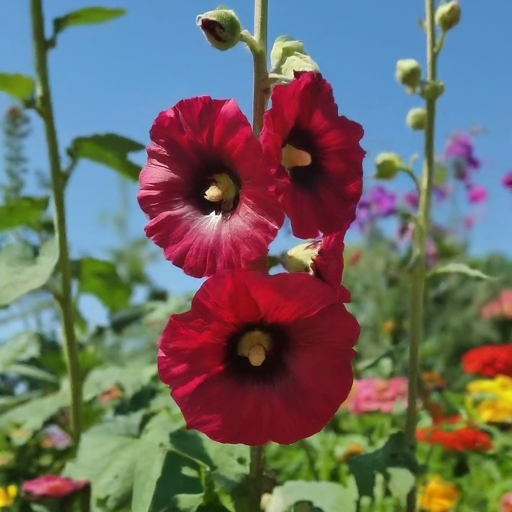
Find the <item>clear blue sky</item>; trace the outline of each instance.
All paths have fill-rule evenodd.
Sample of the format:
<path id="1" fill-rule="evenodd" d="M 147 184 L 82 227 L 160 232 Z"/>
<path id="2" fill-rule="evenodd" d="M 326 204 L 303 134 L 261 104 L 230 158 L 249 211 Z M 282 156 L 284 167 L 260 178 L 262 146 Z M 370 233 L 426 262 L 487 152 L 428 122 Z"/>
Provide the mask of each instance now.
<path id="1" fill-rule="evenodd" d="M 89 5 L 128 8 L 127 16 L 106 24 L 72 28 L 62 34 L 50 61 L 55 110 L 62 152 L 75 136 L 107 132 L 116 132 L 147 144 L 149 128 L 158 113 L 185 97 L 206 94 L 219 98 L 234 97 L 250 116 L 252 60 L 242 45 L 224 54 L 209 47 L 195 23 L 196 15 L 216 7 L 217 1 L 141 0 L 95 0 L 90 4 L 81 0 L 45 0 L 48 28 L 53 17 Z M 271 42 L 279 35 L 290 34 L 303 40 L 308 51 L 319 64 L 324 76 L 332 83 L 341 112 L 363 124 L 366 134 L 362 143 L 368 154 L 365 165 L 366 185 L 370 186 L 374 157 L 380 151 L 396 151 L 407 157 L 422 150 L 421 136 L 406 129 L 404 118 L 409 107 L 420 106 L 420 100 L 405 94 L 394 78 L 395 61 L 400 58 L 414 58 L 424 62 L 425 38 L 416 21 L 423 13 L 423 2 L 419 0 L 325 0 L 321 1 L 289 0 L 270 0 L 269 38 Z M 446 84 L 446 92 L 439 103 L 437 150 L 441 152 L 447 136 L 453 131 L 479 125 L 488 131 L 476 139 L 476 149 L 483 165 L 476 179 L 490 190 L 490 198 L 472 235 L 473 251 L 501 250 L 512 254 L 512 195 L 499 187 L 500 176 L 512 167 L 512 75 L 511 0 L 461 0 L 464 20 L 448 36 L 439 67 L 439 74 Z M 112 234 L 100 221 L 100 213 L 113 211 L 117 200 L 117 176 L 109 168 L 82 161 L 71 181 L 68 198 L 69 229 L 73 255 L 101 256 Z M 32 74 L 32 65 L 28 0 L 12 0 L 0 2 L 0 71 Z M 151 270 L 163 286 L 175 292 L 193 289 L 198 285 L 162 259 Z M 39 120 L 35 119 L 29 152 L 32 168 L 47 170 L 47 159 Z M 252 26 L 252 1 L 232 0 L 228 6 L 236 10 L 246 29 Z M 133 203 L 128 215 L 134 233 L 140 233 L 145 221 L 136 204 L 133 185 Z M 0 112 L 7 108 L 10 99 L 0 94 Z M 143 164 L 143 153 L 134 158 Z M 403 182 L 396 185 L 404 190 Z"/>

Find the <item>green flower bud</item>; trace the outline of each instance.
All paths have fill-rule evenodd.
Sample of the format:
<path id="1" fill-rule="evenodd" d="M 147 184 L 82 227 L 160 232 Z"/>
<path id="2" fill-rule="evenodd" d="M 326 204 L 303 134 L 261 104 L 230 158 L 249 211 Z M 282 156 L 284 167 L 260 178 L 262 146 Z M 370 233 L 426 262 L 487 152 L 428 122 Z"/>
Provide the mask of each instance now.
<path id="1" fill-rule="evenodd" d="M 276 40 L 271 51 L 270 56 L 272 73 L 274 73 L 293 79 L 294 75 L 294 71 L 314 71 L 318 72 L 319 68 L 317 64 L 307 53 L 304 49 L 303 41 L 295 40 L 289 36 L 279 36 Z"/>
<path id="2" fill-rule="evenodd" d="M 317 256 L 318 250 L 317 245 L 311 242 L 307 242 L 298 245 L 289 250 L 283 258 L 282 265 L 289 272 L 309 272 L 313 257 Z"/>
<path id="3" fill-rule="evenodd" d="M 391 179 L 395 177 L 398 172 L 402 169 L 404 165 L 400 156 L 396 154 L 392 153 L 387 153 L 383 152 L 379 153 L 375 159 L 376 172 L 375 177 L 379 179 Z"/>
<path id="4" fill-rule="evenodd" d="M 396 67 L 396 77 L 399 83 L 405 86 L 407 92 L 412 93 L 416 90 L 420 83 L 422 70 L 420 64 L 416 60 L 412 59 L 402 59 L 397 62 Z"/>
<path id="5" fill-rule="evenodd" d="M 241 31 L 241 25 L 234 11 L 226 8 L 220 8 L 210 11 L 198 16 L 195 23 L 200 27 L 209 43 L 218 50 L 225 51 L 235 46 L 240 41 Z"/>
<path id="6" fill-rule="evenodd" d="M 426 110 L 423 108 L 413 108 L 409 110 L 409 111 L 406 117 L 406 122 L 407 126 L 416 131 L 423 130 L 425 129 L 427 116 Z"/>
<path id="7" fill-rule="evenodd" d="M 445 32 L 455 27 L 460 22 L 461 16 L 461 9 L 459 3 L 454 0 L 446 3 L 443 3 L 438 6 L 435 13 L 435 21 L 438 26 Z"/>
<path id="8" fill-rule="evenodd" d="M 434 100 L 438 98 L 443 94 L 445 89 L 444 87 L 444 83 L 440 81 L 431 81 L 433 82 L 426 83 L 423 88 L 421 95 L 424 99 L 430 100 Z"/>

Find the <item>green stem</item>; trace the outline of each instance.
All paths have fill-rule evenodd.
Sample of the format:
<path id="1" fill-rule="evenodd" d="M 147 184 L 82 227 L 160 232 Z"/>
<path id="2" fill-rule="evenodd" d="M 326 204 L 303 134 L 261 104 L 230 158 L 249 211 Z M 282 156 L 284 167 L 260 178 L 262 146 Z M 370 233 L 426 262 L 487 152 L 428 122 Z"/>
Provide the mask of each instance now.
<path id="1" fill-rule="evenodd" d="M 411 448 L 415 448 L 415 438 L 417 422 L 417 409 L 419 362 L 419 348 L 422 343 L 424 335 L 424 306 L 426 267 L 426 244 L 429 227 L 431 194 L 434 174 L 434 146 L 436 103 L 436 99 L 426 99 L 426 106 L 427 118 L 426 122 L 424 148 L 424 166 L 421 180 L 419 204 L 419 208 L 415 232 L 414 242 L 417 259 L 413 269 L 410 318 L 410 338 L 408 382 L 408 401 L 406 421 L 406 437 Z M 425 0 L 427 47 L 427 83 L 436 80 L 436 40 L 434 14 L 434 0 Z M 407 505 L 407 511 L 412 512 L 416 511 L 416 493 L 414 489 L 408 496 Z"/>
<path id="2" fill-rule="evenodd" d="M 64 352 L 70 381 L 71 401 L 71 427 L 76 447 L 79 443 L 81 432 L 81 417 L 82 397 L 81 380 L 76 337 L 74 327 L 74 316 L 72 294 L 71 269 L 67 238 L 64 196 L 64 183 L 60 161 L 48 73 L 47 46 L 44 30 L 44 17 L 42 0 L 31 0 L 31 14 L 36 76 L 36 89 L 38 93 L 37 103 L 39 112 L 43 120 L 45 129 L 48 154 L 50 166 L 54 221 L 59 248 L 59 263 L 62 287 L 58 295 L 64 334 Z"/>
<path id="3" fill-rule="evenodd" d="M 253 86 L 253 132 L 257 137 L 260 133 L 269 93 L 269 82 L 267 70 L 267 38 L 268 16 L 268 0 L 255 0 L 254 21 L 254 38 L 251 38 L 249 47 L 253 56 L 254 67 Z M 265 463 L 264 450 L 264 446 L 253 446 L 250 448 L 249 503 L 249 512 L 260 512 L 261 508 L 261 499 L 263 492 L 263 480 Z"/>
<path id="4" fill-rule="evenodd" d="M 261 130 L 263 117 L 266 107 L 269 91 L 269 80 L 267 70 L 267 37 L 268 15 L 268 0 L 255 0 L 254 29 L 254 39 L 257 44 L 255 48 L 250 48 L 253 56 L 254 67 L 253 94 L 253 132 L 258 136 Z"/>

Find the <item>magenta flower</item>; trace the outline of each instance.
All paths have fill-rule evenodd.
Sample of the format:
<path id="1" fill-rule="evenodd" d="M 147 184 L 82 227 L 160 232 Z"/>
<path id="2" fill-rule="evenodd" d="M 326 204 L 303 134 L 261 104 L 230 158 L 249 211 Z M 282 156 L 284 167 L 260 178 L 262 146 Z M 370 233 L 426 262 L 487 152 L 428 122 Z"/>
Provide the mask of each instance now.
<path id="1" fill-rule="evenodd" d="M 475 204 L 485 201 L 487 198 L 487 192 L 485 188 L 481 186 L 477 185 L 473 185 L 468 188 L 468 192 L 467 196 L 470 203 Z"/>
<path id="2" fill-rule="evenodd" d="M 90 483 L 86 480 L 81 480 L 77 481 L 57 475 L 45 475 L 34 479 L 25 481 L 22 486 L 22 490 L 29 498 L 36 499 L 61 498 L 67 496 L 84 488 Z"/>
<path id="3" fill-rule="evenodd" d="M 445 158 L 451 162 L 454 167 L 456 177 L 464 181 L 468 179 L 471 171 L 476 170 L 480 167 L 480 161 L 475 157 L 474 152 L 473 141 L 470 135 L 464 134 L 457 134 L 449 139 L 445 152 Z"/>
<path id="4" fill-rule="evenodd" d="M 391 216 L 396 212 L 397 204 L 397 198 L 395 194 L 384 187 L 379 185 L 373 188 L 366 194 L 362 197 L 358 205 L 357 212 L 357 222 L 360 228 L 363 228 L 368 222 L 379 218 L 383 218 Z"/>
<path id="5" fill-rule="evenodd" d="M 512 171 L 509 171 L 503 176 L 501 182 L 504 187 L 512 190 Z"/>
<path id="6" fill-rule="evenodd" d="M 419 204 L 419 197 L 417 192 L 415 191 L 408 191 L 404 196 L 404 201 L 411 209 L 415 210 L 418 208 Z"/>

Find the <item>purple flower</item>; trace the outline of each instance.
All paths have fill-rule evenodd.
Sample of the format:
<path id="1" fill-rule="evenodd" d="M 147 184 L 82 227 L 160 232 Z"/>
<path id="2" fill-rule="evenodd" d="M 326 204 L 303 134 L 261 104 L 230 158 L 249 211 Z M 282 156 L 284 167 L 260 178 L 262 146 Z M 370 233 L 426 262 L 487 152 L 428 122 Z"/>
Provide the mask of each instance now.
<path id="1" fill-rule="evenodd" d="M 475 157 L 472 137 L 466 134 L 457 134 L 449 139 L 445 152 L 445 158 L 451 162 L 454 168 L 455 174 L 458 179 L 464 180 L 468 179 L 470 172 L 479 168 L 480 166 L 480 161 Z"/>
<path id="2" fill-rule="evenodd" d="M 406 193 L 404 197 L 405 202 L 409 207 L 413 209 L 417 209 L 419 205 L 419 197 L 417 192 L 415 191 L 411 191 L 407 193 Z"/>
<path id="3" fill-rule="evenodd" d="M 367 194 L 363 196 L 359 202 L 357 210 L 357 222 L 361 230 L 370 221 L 380 218 L 387 217 L 395 213 L 397 200 L 396 195 L 382 186 L 376 186 L 370 190 Z"/>
<path id="4" fill-rule="evenodd" d="M 509 171 L 503 176 L 501 182 L 504 187 L 512 190 L 512 171 Z"/>
<path id="5" fill-rule="evenodd" d="M 481 186 L 477 185 L 473 185 L 468 188 L 468 192 L 467 196 L 470 203 L 474 204 L 482 202 L 487 199 L 487 192 L 485 188 Z"/>

